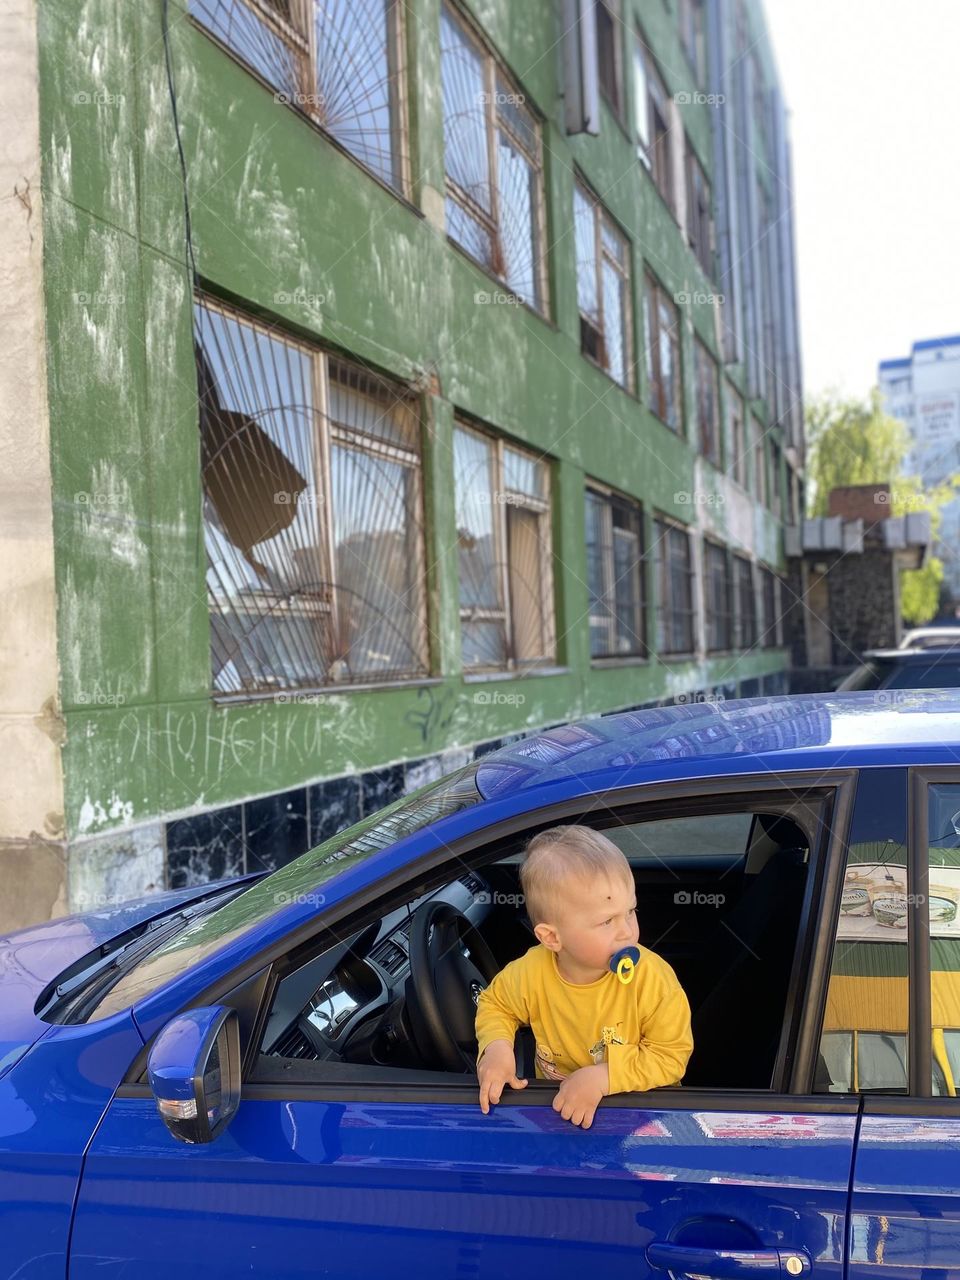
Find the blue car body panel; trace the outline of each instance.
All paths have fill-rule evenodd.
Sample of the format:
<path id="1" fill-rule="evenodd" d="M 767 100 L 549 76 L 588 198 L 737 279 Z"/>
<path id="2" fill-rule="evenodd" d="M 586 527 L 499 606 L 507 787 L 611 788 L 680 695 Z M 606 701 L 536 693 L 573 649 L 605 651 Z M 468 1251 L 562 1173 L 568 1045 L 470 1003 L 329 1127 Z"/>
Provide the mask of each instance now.
<path id="1" fill-rule="evenodd" d="M 152 1100 L 115 1092 L 145 1044 L 168 1021 L 224 976 L 318 917 L 315 902 L 293 900 L 250 929 L 241 929 L 199 963 L 102 1022 L 50 1027 L 33 1012 L 37 996 L 64 967 L 137 922 L 210 891 L 208 887 L 143 900 L 120 910 L 58 920 L 0 940 L 0 1277 L 165 1277 L 358 1275 L 428 1266 L 439 1275 L 582 1275 L 592 1263 L 622 1262 L 646 1275 L 645 1245 L 662 1240 L 747 1247 L 807 1251 L 818 1271 L 842 1272 L 848 1236 L 850 1280 L 879 1265 L 896 1277 L 957 1266 L 959 1119 L 867 1116 L 858 1142 L 856 1100 L 828 1097 L 778 1113 L 742 1107 L 727 1093 L 713 1110 L 675 1108 L 676 1100 L 639 1110 L 605 1105 L 588 1133 L 573 1129 L 532 1092 L 483 1118 L 474 1104 L 348 1101 L 248 1095 L 223 1135 L 206 1147 L 186 1147 L 167 1132 Z M 787 777 L 795 771 L 956 764 L 960 754 L 960 690 L 898 695 L 888 706 L 881 693 L 699 704 L 615 715 L 538 734 L 483 758 L 475 778 L 483 799 L 378 852 L 349 862 L 322 886 L 325 913 L 442 847 L 543 807 L 670 780 L 748 776 Z"/>
<path id="2" fill-rule="evenodd" d="M 548 1275 L 553 1280 L 574 1280 L 615 1265 L 639 1279 L 652 1274 L 643 1254 L 648 1243 L 671 1240 L 684 1223 L 688 1243 L 749 1249 L 786 1249 L 808 1254 L 818 1275 L 842 1275 L 844 1229 L 856 1120 L 855 1107 L 840 1115 L 602 1108 L 586 1133 L 563 1121 L 548 1104 L 502 1106 L 485 1118 L 474 1105 L 244 1101 L 223 1137 L 209 1147 L 184 1148 L 169 1135 L 150 1101 L 118 1098 L 98 1132 L 88 1158 L 73 1239 L 70 1280 L 168 1280 L 174 1273 L 219 1280 L 260 1273 L 281 1280 L 327 1275 L 360 1280 L 379 1275 L 469 1276 L 481 1280 Z"/>

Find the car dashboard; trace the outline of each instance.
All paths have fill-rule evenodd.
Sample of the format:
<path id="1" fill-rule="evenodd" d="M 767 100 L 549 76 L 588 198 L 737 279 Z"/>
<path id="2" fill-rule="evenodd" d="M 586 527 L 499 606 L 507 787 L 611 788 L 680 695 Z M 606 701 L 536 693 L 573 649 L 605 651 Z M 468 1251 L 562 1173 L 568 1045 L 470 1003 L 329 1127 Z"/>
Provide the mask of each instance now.
<path id="1" fill-rule="evenodd" d="M 424 901 L 439 900 L 454 906 L 473 925 L 481 925 L 491 909 L 492 896 L 485 879 L 471 870 L 453 882 L 394 911 L 340 941 L 283 978 L 278 987 L 264 1033 L 261 1052 L 266 1055 L 307 1060 L 367 1061 L 383 1065 L 398 1065 L 413 1053 L 403 1015 L 406 987 L 410 974 L 410 933 L 415 912 Z"/>

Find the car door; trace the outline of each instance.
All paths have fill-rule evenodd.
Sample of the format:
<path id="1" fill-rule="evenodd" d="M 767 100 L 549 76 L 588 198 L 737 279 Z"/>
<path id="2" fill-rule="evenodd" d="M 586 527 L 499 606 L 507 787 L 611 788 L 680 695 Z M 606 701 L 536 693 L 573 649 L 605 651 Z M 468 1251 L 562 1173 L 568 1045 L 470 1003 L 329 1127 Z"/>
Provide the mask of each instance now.
<path id="1" fill-rule="evenodd" d="M 606 1099 L 588 1132 L 573 1127 L 552 1111 L 553 1085 L 534 1081 L 483 1117 L 478 1108 L 476 1083 L 463 1075 L 258 1058 L 231 1125 L 209 1146 L 185 1146 L 170 1136 L 145 1088 L 129 1084 L 115 1097 L 87 1153 L 76 1213 L 68 1273 L 71 1279 L 265 1276 L 288 1277 L 431 1273 L 446 1277 L 575 1276 L 622 1264 L 639 1277 L 698 1275 L 724 1280 L 754 1272 L 789 1277 L 817 1271 L 841 1276 L 858 1102 L 855 1096 L 809 1096 L 819 1020 L 816 995 L 826 978 L 825 949 L 832 941 L 841 878 L 830 870 L 842 855 L 851 780 L 847 775 L 833 786 L 797 775 L 795 779 L 756 782 L 771 806 L 792 804 L 798 788 L 816 786 L 819 815 L 805 879 L 790 999 L 783 1012 L 782 1047 L 771 1089 L 678 1088 Z M 661 822 L 673 802 L 686 814 L 691 784 L 669 787 L 655 812 Z M 702 807 L 712 786 L 728 810 L 737 803 L 727 780 L 694 784 Z M 536 815 L 547 823 L 574 816 L 569 805 Z"/>
<path id="2" fill-rule="evenodd" d="M 941 1276 L 960 1267 L 960 1178 L 957 1171 L 960 1148 L 960 938 L 960 772 L 956 769 L 916 770 L 911 781 L 913 821 L 908 858 L 903 858 L 904 901 L 892 904 L 905 913 L 905 925 L 894 942 L 874 925 L 874 956 L 864 955 L 859 972 L 897 974 L 878 981 L 886 983 L 881 1006 L 890 1024 L 908 1032 L 899 1077 L 891 1081 L 889 1071 L 861 1083 L 876 1090 L 866 1092 L 852 1188 L 849 1273 L 852 1280 L 876 1274 L 878 1266 L 900 1277 Z"/>

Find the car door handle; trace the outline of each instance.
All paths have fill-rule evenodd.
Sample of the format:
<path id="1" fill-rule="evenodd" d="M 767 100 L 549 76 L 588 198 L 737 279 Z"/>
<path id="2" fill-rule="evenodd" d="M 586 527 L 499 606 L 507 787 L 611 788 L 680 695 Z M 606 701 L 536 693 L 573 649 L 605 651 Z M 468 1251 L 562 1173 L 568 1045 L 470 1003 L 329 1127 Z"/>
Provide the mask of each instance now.
<path id="1" fill-rule="evenodd" d="M 647 1262 L 655 1269 L 680 1274 L 708 1277 L 718 1280 L 759 1280 L 762 1276 L 772 1280 L 793 1280 L 811 1274 L 811 1265 L 808 1255 L 799 1251 L 770 1249 L 744 1250 L 702 1248 L 663 1242 L 654 1242 L 646 1247 Z"/>

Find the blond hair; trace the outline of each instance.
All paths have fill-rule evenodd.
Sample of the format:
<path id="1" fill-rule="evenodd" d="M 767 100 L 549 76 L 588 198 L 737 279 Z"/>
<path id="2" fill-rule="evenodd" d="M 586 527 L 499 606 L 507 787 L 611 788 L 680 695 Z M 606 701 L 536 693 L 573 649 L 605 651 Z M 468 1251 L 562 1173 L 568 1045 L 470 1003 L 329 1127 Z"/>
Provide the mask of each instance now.
<path id="1" fill-rule="evenodd" d="M 557 913 L 569 891 L 571 880 L 583 881 L 601 876 L 611 879 L 624 879 L 633 885 L 633 875 L 626 857 L 611 840 L 600 832 L 582 825 L 565 825 L 551 828 L 534 836 L 527 845 L 520 873 L 520 881 L 529 918 L 534 925 L 547 921 Z"/>

